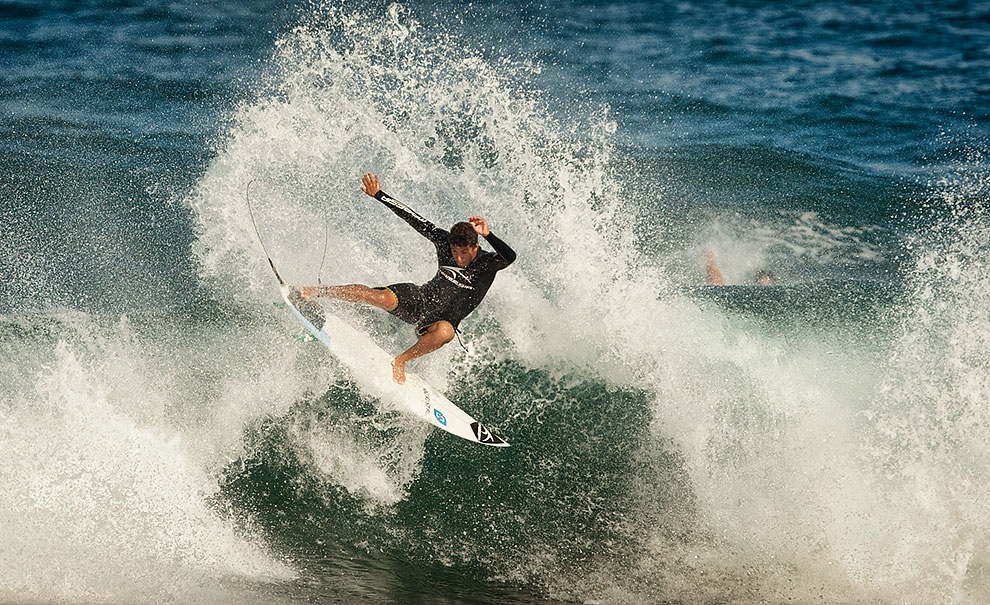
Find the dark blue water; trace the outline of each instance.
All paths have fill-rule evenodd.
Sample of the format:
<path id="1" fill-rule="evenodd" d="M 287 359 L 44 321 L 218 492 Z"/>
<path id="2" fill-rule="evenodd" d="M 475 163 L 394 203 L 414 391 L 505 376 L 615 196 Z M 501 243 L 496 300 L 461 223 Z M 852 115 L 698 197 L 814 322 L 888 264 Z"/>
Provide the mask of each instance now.
<path id="1" fill-rule="evenodd" d="M 188 3 L 6 2 L 2 4 L 2 119 L 5 256 L 16 264 L 0 303 L 4 309 L 63 305 L 90 310 L 167 307 L 183 303 L 194 274 L 190 266 L 191 223 L 180 201 L 209 163 L 232 107 L 249 95 L 260 62 L 269 58 L 275 39 L 297 12 L 281 2 L 255 3 L 242 7 Z M 119 292 L 112 298 L 97 293 L 111 286 Z"/>
<path id="2" fill-rule="evenodd" d="M 986 602 L 990 545 L 985 538 L 990 347 L 990 188 L 990 3 L 711 2 L 523 3 L 37 2 L 0 2 L 0 444 L 4 459 L 0 507 L 0 600 L 7 602 L 340 602 L 349 603 Z M 520 255 L 465 324 L 464 348 L 446 347 L 412 367 L 514 445 L 506 450 L 482 449 L 419 424 L 360 392 L 351 375 L 272 302 L 279 298 L 245 203 L 247 184 L 264 244 L 291 283 L 423 281 L 430 276 L 430 249 L 356 188 L 364 171 L 380 173 L 385 189 L 441 225 L 482 213 Z M 334 306 L 394 352 L 410 346 L 412 334 L 380 313 Z M 710 255 L 725 283 L 708 283 Z M 770 271 L 774 286 L 754 285 L 759 271 Z"/>

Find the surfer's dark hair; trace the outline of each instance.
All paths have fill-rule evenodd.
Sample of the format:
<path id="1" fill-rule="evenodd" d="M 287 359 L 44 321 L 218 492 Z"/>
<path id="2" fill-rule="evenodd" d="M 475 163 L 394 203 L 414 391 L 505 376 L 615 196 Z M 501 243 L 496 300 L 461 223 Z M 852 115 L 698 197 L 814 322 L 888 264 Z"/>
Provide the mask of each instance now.
<path id="1" fill-rule="evenodd" d="M 474 246 L 478 244 L 477 234 L 472 225 L 467 222 L 458 222 L 451 228 L 448 239 L 450 245 L 459 247 Z"/>

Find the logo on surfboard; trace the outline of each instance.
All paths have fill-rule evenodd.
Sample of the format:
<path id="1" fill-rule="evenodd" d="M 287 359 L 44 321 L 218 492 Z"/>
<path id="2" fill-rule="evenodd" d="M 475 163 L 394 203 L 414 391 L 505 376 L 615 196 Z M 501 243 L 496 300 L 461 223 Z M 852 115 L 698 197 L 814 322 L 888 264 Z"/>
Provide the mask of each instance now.
<path id="1" fill-rule="evenodd" d="M 434 415 L 438 422 L 444 426 L 447 426 L 447 421 L 443 413 L 438 409 L 434 409 Z"/>
<path id="2" fill-rule="evenodd" d="M 483 425 L 479 422 L 476 421 L 470 424 L 472 429 L 479 442 L 492 445 L 502 444 L 506 442 L 496 436 Z"/>

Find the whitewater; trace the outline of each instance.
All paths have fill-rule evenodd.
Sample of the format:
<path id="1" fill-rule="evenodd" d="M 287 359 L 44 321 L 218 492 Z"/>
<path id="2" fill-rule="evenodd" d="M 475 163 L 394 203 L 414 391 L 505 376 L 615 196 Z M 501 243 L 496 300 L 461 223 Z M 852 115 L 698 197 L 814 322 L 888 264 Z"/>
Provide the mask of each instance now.
<path id="1" fill-rule="evenodd" d="M 990 356 L 990 238 L 986 130 L 988 12 L 985 7 L 858 10 L 847 3 L 719 5 L 718 15 L 691 4 L 591 3 L 554 7 L 313 2 L 281 10 L 262 2 L 237 9 L 135 6 L 116 16 L 109 6 L 5 9 L 32 34 L 9 33 L 2 102 L 4 291 L 0 301 L 0 479 L 0 600 L 7 602 L 704 603 L 708 602 L 981 603 L 990 595 L 988 515 Z M 266 251 L 290 284 L 426 282 L 435 262 L 430 245 L 358 189 L 363 172 L 378 173 L 384 189 L 442 227 L 481 214 L 519 256 L 463 325 L 463 341 L 414 362 L 412 368 L 513 447 L 482 449 L 384 407 L 280 306 Z M 69 62 L 50 79 L 24 48 L 54 48 L 62 37 L 87 40 L 99 58 L 124 39 L 120 71 Z M 412 344 L 410 328 L 373 309 L 327 304 L 394 353 Z M 65 112 L 74 80 L 106 92 Z M 704 259 L 712 251 L 727 285 L 707 284 Z M 253 211 L 267 250 L 262 249 L 244 198 L 249 182 Z M 760 269 L 772 270 L 776 286 L 753 285 Z M 204 44 L 202 63 L 182 62 Z"/>

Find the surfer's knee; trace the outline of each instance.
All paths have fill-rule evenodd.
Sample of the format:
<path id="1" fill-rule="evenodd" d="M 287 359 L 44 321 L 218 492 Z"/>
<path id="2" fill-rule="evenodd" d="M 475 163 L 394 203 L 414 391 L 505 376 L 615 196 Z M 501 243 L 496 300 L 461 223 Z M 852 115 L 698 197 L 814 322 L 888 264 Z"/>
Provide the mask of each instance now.
<path id="1" fill-rule="evenodd" d="M 455 331 L 452 325 L 448 321 L 442 320 L 433 324 L 428 331 L 433 334 L 435 338 L 445 344 L 454 339 L 455 335 Z"/>
<path id="2" fill-rule="evenodd" d="M 394 291 L 390 288 L 385 287 L 381 288 L 375 288 L 372 290 L 378 298 L 376 306 L 386 311 L 390 312 L 397 308 L 399 303 L 398 298 Z"/>

